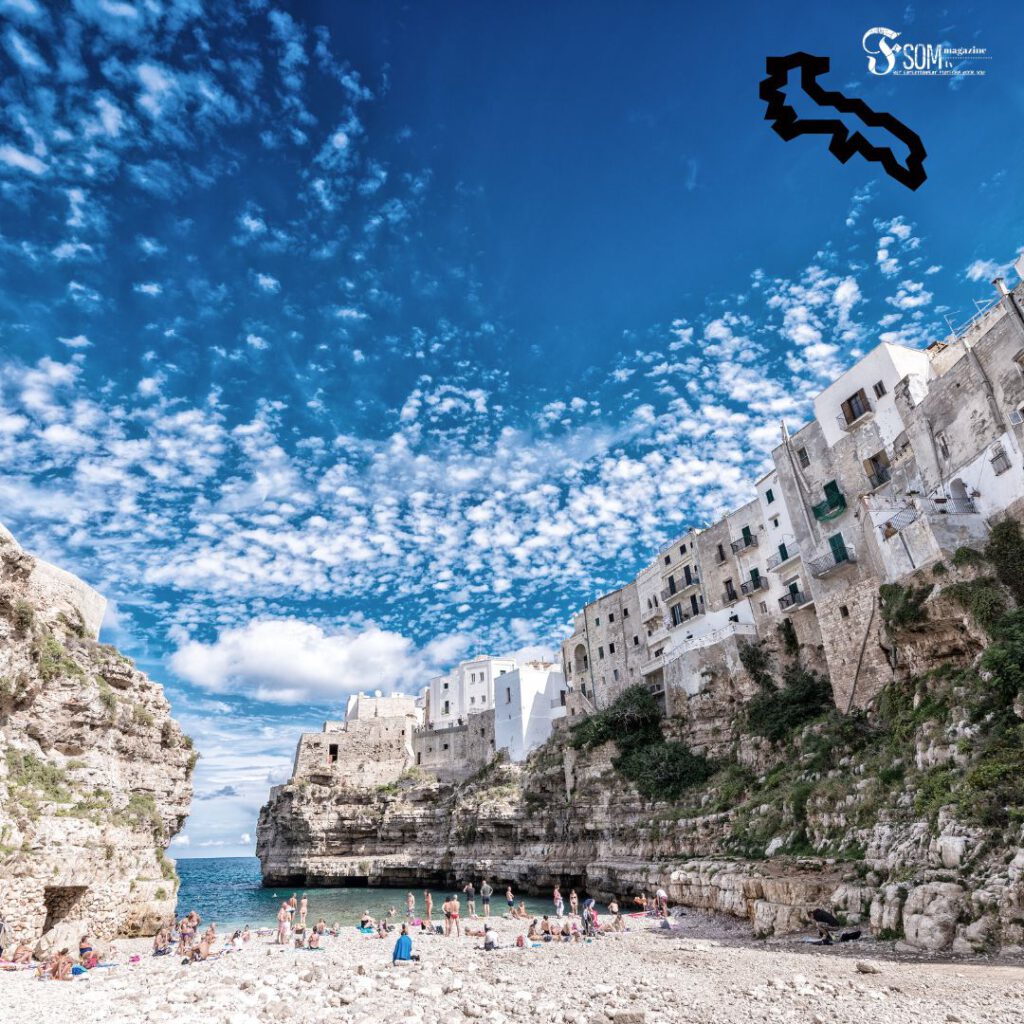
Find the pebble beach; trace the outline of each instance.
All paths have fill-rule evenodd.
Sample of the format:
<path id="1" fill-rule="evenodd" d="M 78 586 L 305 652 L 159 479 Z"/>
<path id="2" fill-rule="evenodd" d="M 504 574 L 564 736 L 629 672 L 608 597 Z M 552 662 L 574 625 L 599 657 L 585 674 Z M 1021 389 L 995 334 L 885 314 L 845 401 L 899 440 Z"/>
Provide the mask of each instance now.
<path id="1" fill-rule="evenodd" d="M 99 1024 L 119 1022 L 234 1024 L 280 1021 L 309 1024 L 313 1022 L 435 1024 L 473 1020 L 494 1024 L 541 1021 L 548 1024 L 739 1024 L 786 1021 L 810 1024 L 965 1024 L 1024 1020 L 1024 968 L 1007 961 L 937 961 L 893 954 L 891 948 L 868 941 L 823 949 L 792 940 L 766 943 L 750 940 L 742 923 L 690 912 L 664 930 L 655 921 L 633 920 L 630 931 L 585 942 L 515 948 L 514 939 L 524 930 L 520 922 L 492 918 L 502 948 L 486 953 L 479 938 L 413 937 L 420 963 L 391 966 L 393 936 L 383 940 L 346 927 L 319 952 L 274 946 L 267 935 L 255 937 L 242 950 L 186 966 L 176 957 L 152 958 L 150 940 L 117 940 L 118 967 L 90 972 L 83 980 L 64 983 L 37 980 L 29 971 L 0 974 L 0 1021 L 9 1024 L 86 1020 Z"/>

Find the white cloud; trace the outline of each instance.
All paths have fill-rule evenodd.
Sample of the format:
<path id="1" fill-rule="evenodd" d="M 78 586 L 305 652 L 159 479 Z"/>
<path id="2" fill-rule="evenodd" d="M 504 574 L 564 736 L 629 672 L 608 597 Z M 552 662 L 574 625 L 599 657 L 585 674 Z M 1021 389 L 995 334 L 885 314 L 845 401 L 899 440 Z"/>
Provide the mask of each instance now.
<path id="1" fill-rule="evenodd" d="M 72 337 L 59 337 L 58 341 L 69 348 L 74 349 L 81 349 L 93 346 L 92 343 L 83 333 Z"/>
<path id="2" fill-rule="evenodd" d="M 186 834 L 182 833 L 175 836 L 171 841 L 171 846 L 186 847 L 191 846 L 191 838 Z"/>
<path id="3" fill-rule="evenodd" d="M 974 282 L 984 281 L 988 282 L 998 276 L 1005 276 L 1012 266 L 1011 262 L 1001 264 L 991 259 L 986 260 L 976 259 L 966 267 L 964 274 L 967 279 Z"/>
<path id="4" fill-rule="evenodd" d="M 38 176 L 44 174 L 48 169 L 46 164 L 38 157 L 25 153 L 10 144 L 0 145 L 0 161 L 9 166 L 23 170 Z"/>
<path id="5" fill-rule="evenodd" d="M 247 832 L 240 834 L 240 842 L 244 845 L 249 846 L 252 842 L 251 835 Z"/>
<path id="6" fill-rule="evenodd" d="M 281 286 L 279 280 L 268 274 L 260 273 L 256 273 L 256 283 L 261 290 L 267 293 L 274 294 L 280 291 Z"/>
<path id="7" fill-rule="evenodd" d="M 260 700 L 291 704 L 312 701 L 338 701 L 347 694 L 365 688 L 397 689 L 422 677 L 427 661 L 408 638 L 368 623 L 329 631 L 313 623 L 291 618 L 255 620 L 243 626 L 223 630 L 211 644 L 193 640 L 182 645 L 170 658 L 171 668 L 181 677 L 210 692 L 243 694 Z"/>
<path id="8" fill-rule="evenodd" d="M 262 350 L 268 348 L 269 346 L 268 342 L 261 336 L 254 333 L 249 333 L 246 337 L 246 343 L 251 347 L 258 350 Z"/>
<path id="9" fill-rule="evenodd" d="M 163 288 L 161 284 L 154 282 L 138 282 L 133 285 L 133 290 L 137 293 L 144 294 L 150 296 L 157 296 L 163 293 Z"/>

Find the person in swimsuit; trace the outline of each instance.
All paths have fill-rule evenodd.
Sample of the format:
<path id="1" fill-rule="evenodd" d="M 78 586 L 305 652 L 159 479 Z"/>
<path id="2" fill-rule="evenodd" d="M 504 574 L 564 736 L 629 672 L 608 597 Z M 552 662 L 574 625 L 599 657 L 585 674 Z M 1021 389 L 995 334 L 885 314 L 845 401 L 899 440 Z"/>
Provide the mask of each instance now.
<path id="1" fill-rule="evenodd" d="M 407 909 L 407 915 L 410 922 L 415 918 L 415 895 L 411 892 L 409 892 L 406 897 Z"/>
<path id="2" fill-rule="evenodd" d="M 578 915 L 579 900 L 575 889 L 571 889 L 569 898 L 570 913 L 573 917 Z"/>
<path id="3" fill-rule="evenodd" d="M 562 918 L 564 911 L 564 903 L 559 886 L 555 885 L 553 892 L 553 903 L 557 918 Z"/>
<path id="4" fill-rule="evenodd" d="M 289 923 L 290 919 L 286 902 L 282 902 L 277 915 L 277 921 L 276 944 L 286 944 L 290 928 Z"/>
<path id="5" fill-rule="evenodd" d="M 465 885 L 463 891 L 467 896 L 467 913 L 471 918 L 476 917 L 475 902 L 475 888 L 471 881 Z"/>
<path id="6" fill-rule="evenodd" d="M 32 958 L 32 947 L 25 939 L 20 940 L 11 956 L 11 961 L 16 964 L 27 964 L 31 962 Z"/>
<path id="7" fill-rule="evenodd" d="M 515 917 L 514 909 L 515 905 L 513 890 L 510 884 L 506 890 L 505 898 L 508 908 L 508 912 L 511 917 Z"/>
<path id="8" fill-rule="evenodd" d="M 73 961 L 69 954 L 69 950 L 65 947 L 60 950 L 48 963 L 39 967 L 36 972 L 39 977 L 49 976 L 52 980 L 67 981 L 71 980 L 72 974 Z"/>
<path id="9" fill-rule="evenodd" d="M 79 959 L 82 960 L 93 952 L 93 948 L 92 943 L 88 934 L 86 934 L 81 936 L 79 944 Z"/>
<path id="10" fill-rule="evenodd" d="M 450 936 L 453 929 L 458 937 L 461 939 L 460 915 L 460 904 L 457 896 L 453 894 L 444 906 L 446 919 L 446 936 Z"/>
<path id="11" fill-rule="evenodd" d="M 484 879 L 481 885 L 480 892 L 483 909 L 483 914 L 484 918 L 489 918 L 490 914 L 490 903 L 493 890 L 487 879 Z"/>
<path id="12" fill-rule="evenodd" d="M 308 909 L 308 898 L 304 893 L 299 906 L 299 914 L 300 924 L 305 928 Z"/>
<path id="13" fill-rule="evenodd" d="M 425 919 L 428 925 L 432 925 L 432 913 L 433 901 L 431 892 L 427 890 L 424 890 L 425 914 Z"/>

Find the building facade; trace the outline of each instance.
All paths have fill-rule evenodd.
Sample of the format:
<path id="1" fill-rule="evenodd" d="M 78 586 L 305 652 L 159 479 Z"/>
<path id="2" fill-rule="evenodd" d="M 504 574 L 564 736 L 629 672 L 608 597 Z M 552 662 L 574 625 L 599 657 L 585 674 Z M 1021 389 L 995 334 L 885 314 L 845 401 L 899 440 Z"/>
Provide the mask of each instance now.
<path id="1" fill-rule="evenodd" d="M 505 751 L 512 762 L 524 761 L 528 754 L 545 742 L 553 731 L 555 721 L 567 716 L 567 693 L 564 677 L 558 665 L 542 662 L 529 662 L 504 675 L 499 681 L 495 696 L 495 746 L 498 751 Z"/>

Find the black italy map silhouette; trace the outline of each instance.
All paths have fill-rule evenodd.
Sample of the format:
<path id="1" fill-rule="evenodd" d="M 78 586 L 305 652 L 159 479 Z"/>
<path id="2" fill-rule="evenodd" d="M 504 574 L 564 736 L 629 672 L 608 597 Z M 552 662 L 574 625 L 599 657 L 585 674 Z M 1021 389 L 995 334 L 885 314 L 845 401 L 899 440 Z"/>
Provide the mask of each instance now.
<path id="1" fill-rule="evenodd" d="M 817 82 L 817 77 L 829 71 L 831 59 L 797 51 L 786 56 L 766 58 L 767 78 L 761 81 L 759 95 L 767 104 L 765 119 L 773 122 L 773 130 L 786 142 L 802 135 L 824 134 L 832 136 L 828 149 L 842 164 L 857 152 L 870 162 L 879 162 L 891 177 L 914 191 L 927 179 L 923 164 L 927 154 L 920 137 L 891 114 L 875 111 L 862 100 L 822 88 Z M 859 131 L 851 130 L 841 118 L 803 119 L 787 101 L 784 90 L 788 87 L 790 72 L 798 68 L 801 72 L 799 84 L 804 93 L 819 106 L 857 117 L 868 127 L 884 129 L 909 148 L 906 164 L 902 164 L 890 147 L 872 145 Z"/>

